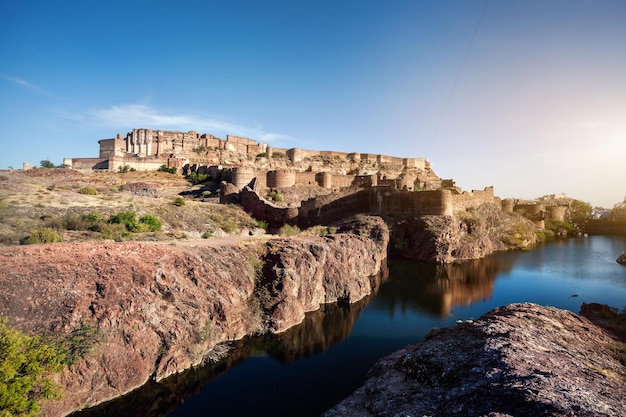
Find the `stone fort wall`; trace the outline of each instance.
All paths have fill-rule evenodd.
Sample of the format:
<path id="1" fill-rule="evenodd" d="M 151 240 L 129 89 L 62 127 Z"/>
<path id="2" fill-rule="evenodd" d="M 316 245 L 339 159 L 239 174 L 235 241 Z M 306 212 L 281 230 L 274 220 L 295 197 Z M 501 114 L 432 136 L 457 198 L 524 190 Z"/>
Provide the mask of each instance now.
<path id="1" fill-rule="evenodd" d="M 296 148 L 275 148 L 248 138 L 231 135 L 227 135 L 225 140 L 209 134 L 201 134 L 194 131 L 183 132 L 177 131 L 156 130 L 141 128 L 127 132 L 126 136 L 119 134 L 114 138 L 99 140 L 99 159 L 109 159 L 109 171 L 118 170 L 120 161 L 132 168 L 139 170 L 149 170 L 156 169 L 174 159 L 182 159 L 183 163 L 177 162 L 170 166 L 181 167 L 193 160 L 197 162 L 203 159 L 209 159 L 211 152 L 220 151 L 226 151 L 253 157 L 259 154 L 267 152 L 269 156 L 279 152 L 285 154 L 291 162 L 299 162 L 305 159 L 318 157 L 348 159 L 356 162 L 389 163 L 414 168 L 429 169 L 431 164 L 423 158 L 401 158 L 384 155 L 379 155 L 363 153 L 350 153 L 331 151 L 308 150 Z M 86 169 L 88 162 L 80 160 L 89 158 L 66 158 L 75 164 L 76 169 Z"/>

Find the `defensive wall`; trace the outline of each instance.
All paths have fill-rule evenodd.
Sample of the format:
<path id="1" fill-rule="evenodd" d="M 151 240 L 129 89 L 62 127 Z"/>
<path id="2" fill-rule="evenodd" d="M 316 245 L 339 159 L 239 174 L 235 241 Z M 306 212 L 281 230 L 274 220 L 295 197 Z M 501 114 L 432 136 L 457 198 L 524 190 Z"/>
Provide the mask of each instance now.
<path id="1" fill-rule="evenodd" d="M 264 199 L 249 186 L 239 190 L 232 184 L 222 183 L 222 202 L 240 203 L 245 210 L 258 219 L 267 221 L 273 226 L 279 227 L 281 221 L 292 224 L 297 224 L 301 227 L 309 227 L 318 224 L 328 224 L 351 215 L 365 213 L 394 216 L 453 215 L 455 211 L 476 208 L 485 203 L 500 205 L 500 199 L 494 196 L 493 187 L 488 187 L 481 191 L 475 191 L 458 194 L 448 189 L 410 192 L 398 190 L 394 187 L 378 186 L 367 188 L 344 188 L 332 193 L 311 198 L 301 202 L 300 207 L 280 207 Z M 254 180 L 251 184 L 257 184 Z"/>

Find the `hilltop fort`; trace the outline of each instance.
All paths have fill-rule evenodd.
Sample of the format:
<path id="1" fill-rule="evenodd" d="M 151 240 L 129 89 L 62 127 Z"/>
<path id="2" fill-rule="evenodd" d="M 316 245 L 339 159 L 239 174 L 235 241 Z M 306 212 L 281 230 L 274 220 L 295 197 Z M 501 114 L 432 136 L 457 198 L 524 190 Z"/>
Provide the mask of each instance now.
<path id="1" fill-rule="evenodd" d="M 221 183 L 220 198 L 223 203 L 239 203 L 256 218 L 265 220 L 275 227 L 286 223 L 308 226 L 337 220 L 346 215 L 365 212 L 400 216 L 451 215 L 455 212 L 475 209 L 486 203 L 491 203 L 506 212 L 520 211 L 542 228 L 545 219 L 563 220 L 567 213 L 566 207 L 557 204 L 549 206 L 509 199 L 503 200 L 494 195 L 493 187 L 487 187 L 482 190 L 463 191 L 450 179 L 441 179 L 433 172 L 430 162 L 424 158 L 404 158 L 378 154 L 278 148 L 243 137 L 227 135 L 225 140 L 206 133 L 171 131 L 140 128 L 116 137 L 98 140 L 100 149 L 98 158 L 65 158 L 64 165 L 77 170 L 101 170 L 115 172 L 130 170 L 157 170 L 165 167 L 187 175 L 193 173 L 205 175 L 214 182 Z M 267 198 L 267 190 L 284 191 L 297 188 L 307 190 L 280 204 Z"/>

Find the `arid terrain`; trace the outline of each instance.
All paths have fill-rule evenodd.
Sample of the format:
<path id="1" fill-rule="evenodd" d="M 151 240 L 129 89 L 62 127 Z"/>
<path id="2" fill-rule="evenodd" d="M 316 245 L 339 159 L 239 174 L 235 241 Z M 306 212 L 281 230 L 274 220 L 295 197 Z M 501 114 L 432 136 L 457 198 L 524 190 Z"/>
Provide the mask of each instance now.
<path id="1" fill-rule="evenodd" d="M 194 186 L 182 176 L 163 172 L 87 173 L 66 169 L 39 169 L 28 171 L 0 171 L 0 245 L 15 245 L 35 230 L 47 227 L 57 230 L 65 241 L 71 242 L 102 239 L 133 240 L 180 240 L 230 236 L 245 235 L 263 232 L 257 228 L 257 222 L 240 209 L 225 205 L 220 205 L 215 195 L 202 196 L 203 185 Z M 115 230 L 105 231 L 90 230 L 90 226 L 80 218 L 96 212 L 105 219 L 116 213 L 133 210 L 138 216 L 150 214 L 158 218 L 163 224 L 159 232 L 125 234 Z M 184 204 L 175 204 L 175 198 L 183 198 Z"/>

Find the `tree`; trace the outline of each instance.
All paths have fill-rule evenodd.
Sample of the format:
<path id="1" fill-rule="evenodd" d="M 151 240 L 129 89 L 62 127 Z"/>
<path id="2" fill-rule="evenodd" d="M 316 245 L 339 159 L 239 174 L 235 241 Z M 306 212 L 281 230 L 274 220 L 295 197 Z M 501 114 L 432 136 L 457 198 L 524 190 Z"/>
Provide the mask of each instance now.
<path id="1" fill-rule="evenodd" d="M 53 168 L 55 167 L 53 163 L 47 159 L 45 160 L 40 161 L 40 166 L 43 168 Z"/>
<path id="2" fill-rule="evenodd" d="M 578 225 L 586 223 L 592 216 L 593 209 L 591 204 L 578 200 L 573 200 L 570 205 L 570 209 L 571 223 Z"/>
<path id="3" fill-rule="evenodd" d="M 614 219 L 625 220 L 626 220 L 626 196 L 623 201 L 623 202 L 615 204 L 614 208 L 611 210 L 611 214 L 610 217 Z"/>

